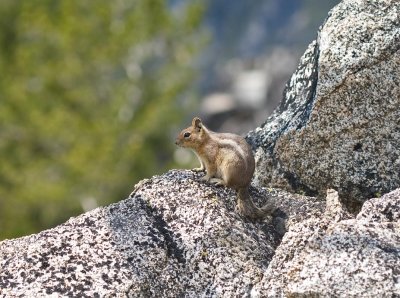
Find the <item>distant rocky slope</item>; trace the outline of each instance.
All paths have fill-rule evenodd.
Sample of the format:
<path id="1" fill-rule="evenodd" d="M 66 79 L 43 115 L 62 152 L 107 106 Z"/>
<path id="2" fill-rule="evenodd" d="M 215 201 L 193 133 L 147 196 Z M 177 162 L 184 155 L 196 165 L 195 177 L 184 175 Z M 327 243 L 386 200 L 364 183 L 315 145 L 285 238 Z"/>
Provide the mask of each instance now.
<path id="1" fill-rule="evenodd" d="M 250 194 L 257 205 L 273 204 L 277 209 L 264 221 L 250 221 L 234 212 L 236 195 L 233 190 L 199 182 L 200 175 L 189 170 L 175 170 L 140 182 L 129 197 L 121 202 L 86 213 L 52 229 L 17 239 L 0 241 L 0 297 L 326 297 L 400 297 L 400 270 L 399 99 L 399 32 L 400 1 L 376 1 L 346 0 L 333 9 L 319 34 L 319 39 L 310 45 L 288 85 L 281 106 L 263 126 L 249 133 L 248 138 L 257 153 L 258 169 Z M 349 212 L 347 207 L 359 207 L 360 213 Z"/>

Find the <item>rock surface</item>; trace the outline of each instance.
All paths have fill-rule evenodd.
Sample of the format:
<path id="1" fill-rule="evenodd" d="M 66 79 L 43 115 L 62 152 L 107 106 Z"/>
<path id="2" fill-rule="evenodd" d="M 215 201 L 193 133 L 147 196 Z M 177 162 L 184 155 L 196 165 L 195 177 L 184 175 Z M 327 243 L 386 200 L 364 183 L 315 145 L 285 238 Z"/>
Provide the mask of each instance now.
<path id="1" fill-rule="evenodd" d="M 386 193 L 400 186 L 400 2 L 395 0 L 366 1 L 362 0 L 344 0 L 331 11 L 319 33 L 318 40 L 312 43 L 301 59 L 299 67 L 286 86 L 282 103 L 270 118 L 259 128 L 249 133 L 247 138 L 256 151 L 257 166 L 256 179 L 259 185 L 267 185 L 307 194 L 323 196 L 328 188 L 337 189 L 342 200 L 352 209 L 357 209 L 364 200 Z"/>
<path id="2" fill-rule="evenodd" d="M 236 193 L 232 190 L 198 182 L 198 175 L 190 171 L 172 171 L 162 176 L 143 181 L 127 200 L 103 208 L 99 208 L 70 220 L 64 224 L 38 234 L 0 242 L 0 296 L 13 297 L 23 295 L 33 297 L 53 294 L 71 297 L 81 296 L 94 297 L 111 295 L 137 297 L 174 297 L 249 296 L 255 284 L 260 282 L 282 236 L 282 227 L 276 230 L 271 219 L 263 222 L 252 222 L 240 217 L 234 210 Z M 291 198 L 283 192 L 251 189 L 252 198 L 260 205 L 266 202 L 269 196 L 271 201 L 280 200 L 280 215 L 286 218 L 293 217 L 292 222 L 298 222 L 314 213 L 320 214 L 323 209 L 323 203 L 296 195 Z"/>
<path id="3" fill-rule="evenodd" d="M 347 297 L 400 295 L 400 193 L 399 189 L 380 198 L 368 201 L 356 219 L 343 209 L 336 192 L 328 192 L 326 203 L 314 198 L 291 194 L 274 189 L 251 189 L 252 197 L 258 205 L 270 202 L 278 209 L 265 221 L 250 221 L 234 212 L 235 194 L 233 190 L 198 182 L 199 175 L 189 171 L 171 171 L 162 176 L 156 176 L 139 184 L 128 199 L 104 208 L 99 208 L 70 220 L 64 224 L 41 233 L 0 243 L 0 297 L 28 296 L 83 297 L 125 296 L 132 297 L 297 297 L 323 296 Z"/>
<path id="4" fill-rule="evenodd" d="M 336 195 L 327 195 L 327 209 L 323 217 L 312 217 L 291 227 L 285 235 L 261 281 L 254 290 L 272 297 L 400 297 L 400 188 L 380 198 L 374 198 L 365 203 L 357 217 L 353 218 L 342 209 Z"/>

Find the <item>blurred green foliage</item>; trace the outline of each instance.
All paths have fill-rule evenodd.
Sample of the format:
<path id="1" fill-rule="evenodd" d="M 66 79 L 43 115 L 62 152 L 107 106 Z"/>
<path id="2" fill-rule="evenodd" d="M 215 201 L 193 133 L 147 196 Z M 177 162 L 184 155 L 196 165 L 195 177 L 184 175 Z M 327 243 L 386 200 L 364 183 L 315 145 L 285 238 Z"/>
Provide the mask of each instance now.
<path id="1" fill-rule="evenodd" d="M 174 148 L 170 127 L 177 124 L 183 116 L 182 92 L 187 89 L 193 79 L 193 60 L 202 45 L 199 27 L 203 12 L 202 3 L 193 1 L 178 11 L 171 11 L 164 0 L 67 1 L 59 0 L 1 0 L 0 6 L 0 239 L 9 238 L 31 233 L 53 226 L 85 210 L 82 206 L 95 200 L 101 206 L 127 196 L 139 179 L 164 171 Z"/>

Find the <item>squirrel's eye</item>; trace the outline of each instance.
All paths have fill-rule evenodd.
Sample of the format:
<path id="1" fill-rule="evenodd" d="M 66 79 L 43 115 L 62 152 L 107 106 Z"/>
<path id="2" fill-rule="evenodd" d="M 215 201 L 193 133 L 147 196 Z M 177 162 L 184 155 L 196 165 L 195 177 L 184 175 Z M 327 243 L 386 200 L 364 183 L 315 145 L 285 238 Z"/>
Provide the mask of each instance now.
<path id="1" fill-rule="evenodd" d="M 190 137 L 190 133 L 189 132 L 185 132 L 184 134 L 184 138 L 189 138 Z"/>

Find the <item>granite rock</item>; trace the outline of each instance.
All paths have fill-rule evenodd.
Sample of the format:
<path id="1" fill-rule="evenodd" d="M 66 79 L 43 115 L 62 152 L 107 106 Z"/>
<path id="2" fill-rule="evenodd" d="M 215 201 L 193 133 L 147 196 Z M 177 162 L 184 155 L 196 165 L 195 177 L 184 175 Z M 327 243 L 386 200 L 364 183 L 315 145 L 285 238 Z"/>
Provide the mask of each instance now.
<path id="1" fill-rule="evenodd" d="M 317 40 L 311 44 L 301 59 L 298 69 L 287 84 L 281 104 L 262 126 L 249 133 L 247 138 L 256 152 L 256 180 L 258 185 L 266 185 L 306 194 L 323 196 L 328 188 L 337 189 L 341 199 L 351 210 L 358 210 L 365 200 L 388 192 L 400 186 L 400 2 L 395 0 L 344 0 L 333 9 L 320 29 Z"/>
<path id="2" fill-rule="evenodd" d="M 327 208 L 323 217 L 315 216 L 293 225 L 285 235 L 261 281 L 254 289 L 260 296 L 277 297 L 400 297 L 400 188 L 382 197 L 369 200 L 363 207 L 360 213 L 354 218 L 341 207 L 335 193 L 327 196 Z"/>
<path id="3" fill-rule="evenodd" d="M 343 208 L 336 191 L 330 190 L 325 201 L 275 189 L 250 188 L 251 196 L 257 205 L 274 204 L 276 211 L 263 221 L 251 221 L 235 213 L 235 191 L 199 182 L 199 174 L 189 171 L 171 171 L 166 174 L 142 181 L 127 200 L 105 207 L 99 208 L 74 218 L 61 225 L 34 235 L 0 242 L 0 297 L 44 297 L 264 297 L 325 297 L 395 296 L 400 294 L 400 189 L 367 202 L 356 218 Z"/>
<path id="4" fill-rule="evenodd" d="M 102 297 L 106 296 L 153 297 L 216 297 L 251 296 L 254 285 L 259 283 L 286 228 L 285 223 L 293 217 L 292 222 L 297 222 L 309 217 L 309 211 L 319 214 L 323 213 L 324 203 L 297 195 L 293 197 L 282 191 L 251 188 L 252 199 L 259 205 L 269 202 L 277 205 L 279 215 L 262 221 L 250 221 L 234 212 L 236 195 L 231 189 L 211 185 L 198 181 L 199 175 L 191 171 L 171 171 L 163 175 L 142 181 L 127 200 L 88 212 L 52 229 L 37 234 L 0 242 L 0 297 L 28 296 L 33 297 L 51 295 L 69 297 Z"/>

